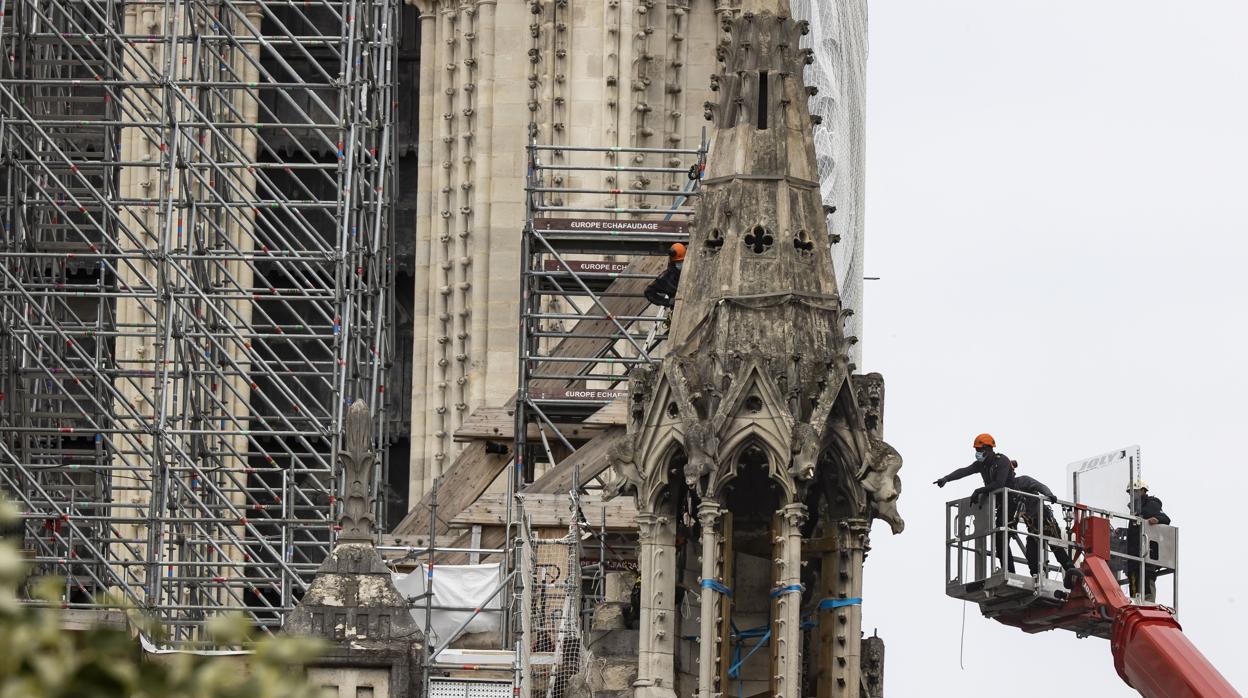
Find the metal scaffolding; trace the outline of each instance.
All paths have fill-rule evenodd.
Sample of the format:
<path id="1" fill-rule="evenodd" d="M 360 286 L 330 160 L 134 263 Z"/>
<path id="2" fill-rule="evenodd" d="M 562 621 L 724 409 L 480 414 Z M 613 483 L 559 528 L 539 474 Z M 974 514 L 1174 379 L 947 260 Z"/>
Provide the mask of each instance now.
<path id="1" fill-rule="evenodd" d="M 277 628 L 298 599 L 334 538 L 335 461 L 346 408 L 357 397 L 367 400 L 385 443 L 385 378 L 390 359 L 394 93 L 393 72 L 399 1 L 285 0 L 1 0 L 0 158 L 0 485 L 24 510 L 26 550 L 38 572 L 64 579 L 64 602 L 71 607 L 96 607 L 108 590 L 155 614 L 171 647 L 198 640 L 206 618 L 219 609 L 245 610 L 263 628 Z"/>
<path id="2" fill-rule="evenodd" d="M 689 221 L 694 209 L 686 203 L 697 195 L 707 149 L 705 133 L 698 149 L 529 145 L 526 185 L 526 220 L 522 242 L 519 367 L 515 437 L 516 466 L 524 482 L 532 481 L 538 462 L 553 464 L 576 448 L 562 426 L 581 422 L 626 392 L 627 372 L 634 365 L 658 360 L 652 354 L 666 335 L 665 314 L 651 307 L 641 294 L 646 284 L 663 267 L 655 258 L 665 258 L 673 242 L 687 242 Z M 580 184 L 581 177 L 602 180 L 603 185 Z"/>

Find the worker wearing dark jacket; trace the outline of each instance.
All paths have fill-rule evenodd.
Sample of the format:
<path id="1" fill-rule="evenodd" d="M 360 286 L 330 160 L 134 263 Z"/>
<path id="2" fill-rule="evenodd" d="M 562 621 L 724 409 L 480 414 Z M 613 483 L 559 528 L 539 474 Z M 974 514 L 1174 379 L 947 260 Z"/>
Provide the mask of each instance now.
<path id="1" fill-rule="evenodd" d="M 645 298 L 652 304 L 670 308 L 674 306 L 687 246 L 681 243 L 674 243 L 669 250 L 669 263 L 666 269 L 648 285 L 644 291 Z"/>
<path id="2" fill-rule="evenodd" d="M 977 474 L 981 476 L 983 485 L 972 492 L 971 499 L 976 506 L 984 496 L 1003 488 L 1011 487 L 1014 479 L 1013 469 L 1011 461 L 1006 455 L 995 452 L 995 439 L 989 434 L 983 433 L 974 438 L 973 444 L 975 451 L 975 462 L 952 472 L 933 483 L 943 488 L 946 483 Z M 1008 532 L 1005 532 L 997 543 L 997 551 L 1003 566 L 1013 571 L 1013 559 L 1008 550 Z M 1003 529 L 1006 525 L 1006 511 L 998 508 L 996 526 Z"/>
<path id="3" fill-rule="evenodd" d="M 949 482 L 958 480 L 974 474 L 979 474 L 983 481 L 983 486 L 973 491 L 971 496 L 973 500 L 977 501 L 987 494 L 1002 488 L 1010 486 L 1014 479 L 1012 463 L 1008 457 L 995 451 L 995 441 L 990 434 L 981 434 L 974 439 L 975 462 L 967 466 L 958 469 L 935 481 L 940 488 Z"/>
<path id="4" fill-rule="evenodd" d="M 1171 519 L 1163 510 L 1162 502 L 1159 498 L 1149 495 L 1147 483 L 1137 477 L 1127 491 L 1131 496 L 1131 513 L 1150 525 L 1171 525 Z M 1161 568 L 1151 563 L 1144 566 L 1145 587 L 1144 592 L 1145 599 L 1150 602 L 1156 602 L 1156 581 Z M 1141 544 L 1144 530 L 1140 523 L 1131 523 L 1128 531 L 1127 554 L 1133 556 L 1141 556 Z M 1138 592 L 1138 573 L 1140 566 L 1138 562 L 1132 560 L 1127 567 L 1131 593 L 1134 597 Z"/>
<path id="5" fill-rule="evenodd" d="M 1048 538 L 1065 539 L 1049 504 L 1057 501 L 1057 497 L 1046 485 L 1032 477 L 1015 475 L 1011 489 L 1041 497 L 1046 501 L 1033 497 L 1012 496 L 1017 501 L 1011 502 L 1011 528 L 1020 519 L 1031 535 L 1026 540 L 1026 555 L 1030 572 L 1034 576 L 1041 574 L 1039 538 L 1032 537 L 1042 534 Z M 1072 560 L 1066 548 L 1058 543 L 1050 541 L 1049 546 L 1053 556 L 1065 571 L 1073 567 Z M 1012 469 L 1017 470 L 1017 461 L 1012 461 Z"/>

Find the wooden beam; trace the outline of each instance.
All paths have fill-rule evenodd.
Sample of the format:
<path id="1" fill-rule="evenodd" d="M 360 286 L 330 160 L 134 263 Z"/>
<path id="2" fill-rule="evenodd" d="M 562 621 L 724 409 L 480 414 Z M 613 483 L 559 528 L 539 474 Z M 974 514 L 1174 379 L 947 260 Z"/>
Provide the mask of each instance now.
<path id="1" fill-rule="evenodd" d="M 514 405 L 503 407 L 493 407 L 485 406 L 477 408 L 454 433 L 454 440 L 459 441 L 469 441 L 482 439 L 509 442 L 515 440 Z M 556 424 L 560 432 L 570 440 L 589 439 L 602 428 L 601 424 Z M 536 441 L 541 438 L 537 424 L 531 424 L 528 428 L 528 438 Z"/>
<path id="2" fill-rule="evenodd" d="M 589 525 L 598 528 L 602 523 L 605 512 L 607 530 L 635 530 L 637 526 L 635 505 L 631 497 L 621 497 L 605 502 L 595 496 L 586 496 L 581 499 L 582 510 Z M 530 518 L 534 527 L 566 528 L 573 521 L 568 498 L 565 494 L 523 494 L 525 514 Z M 503 526 L 507 521 L 507 503 L 505 495 L 486 494 L 456 517 L 452 524 L 467 526 L 472 525 Z"/>
<path id="3" fill-rule="evenodd" d="M 595 437 L 538 478 L 525 491 L 532 494 L 550 493 L 566 494 L 572 487 L 576 467 L 580 466 L 580 480 L 583 484 L 601 474 L 609 465 L 609 449 L 616 440 L 623 437 L 625 432 L 624 427 L 612 427 L 602 431 Z"/>
<path id="4" fill-rule="evenodd" d="M 439 480 L 437 491 L 437 519 L 433 533 L 436 537 L 450 529 L 447 523 L 475 501 L 496 479 L 511 460 L 510 448 L 503 453 L 486 453 L 487 441 L 475 441 L 464 448 L 451 466 Z M 429 535 L 430 513 L 434 493 L 432 489 L 416 506 L 412 508 L 392 532 L 396 535 Z"/>
<path id="5" fill-rule="evenodd" d="M 623 426 L 627 425 L 629 398 L 625 396 L 614 400 L 591 415 L 583 422 L 587 426 L 603 427 L 610 426 Z"/>

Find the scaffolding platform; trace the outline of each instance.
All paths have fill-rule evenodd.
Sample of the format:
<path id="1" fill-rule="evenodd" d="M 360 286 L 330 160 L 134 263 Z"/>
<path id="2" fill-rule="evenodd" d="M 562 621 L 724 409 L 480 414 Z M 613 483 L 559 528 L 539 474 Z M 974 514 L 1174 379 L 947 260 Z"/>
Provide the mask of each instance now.
<path id="1" fill-rule="evenodd" d="M 664 269 L 672 243 L 686 242 L 693 209 L 688 202 L 697 195 L 706 154 L 705 142 L 697 149 L 578 147 L 530 144 L 526 188 L 527 214 L 522 243 L 520 358 L 519 387 L 514 414 L 519 487 L 532 480 L 539 464 L 555 464 L 584 440 L 565 426 L 579 424 L 626 393 L 630 368 L 655 361 L 666 333 L 666 313 L 645 301 L 644 288 Z"/>

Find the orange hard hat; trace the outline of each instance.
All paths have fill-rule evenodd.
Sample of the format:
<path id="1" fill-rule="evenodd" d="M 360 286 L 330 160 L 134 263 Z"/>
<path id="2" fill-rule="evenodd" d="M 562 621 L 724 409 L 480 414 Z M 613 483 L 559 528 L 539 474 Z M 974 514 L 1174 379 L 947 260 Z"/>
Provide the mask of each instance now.
<path id="1" fill-rule="evenodd" d="M 984 447 L 990 447 L 995 448 L 996 445 L 995 440 L 990 434 L 982 433 L 975 437 L 974 442 L 974 448 L 977 449 Z"/>
<path id="2" fill-rule="evenodd" d="M 678 262 L 683 261 L 686 255 L 686 246 L 682 243 L 675 243 L 670 246 L 669 255 L 673 261 Z"/>

